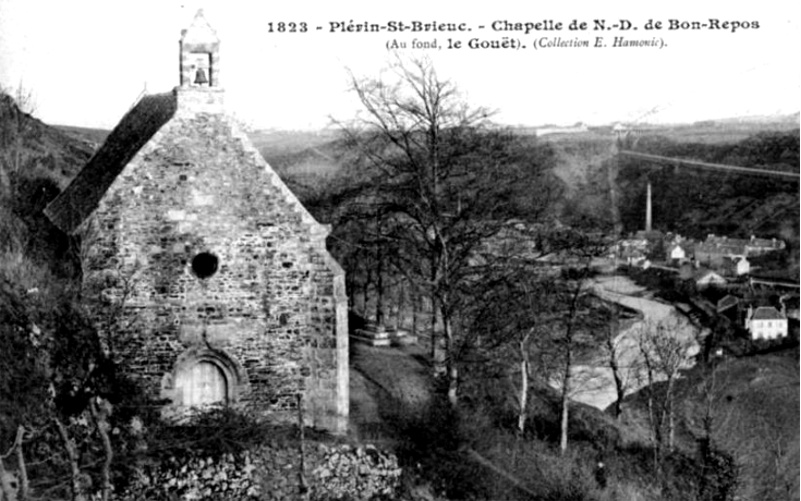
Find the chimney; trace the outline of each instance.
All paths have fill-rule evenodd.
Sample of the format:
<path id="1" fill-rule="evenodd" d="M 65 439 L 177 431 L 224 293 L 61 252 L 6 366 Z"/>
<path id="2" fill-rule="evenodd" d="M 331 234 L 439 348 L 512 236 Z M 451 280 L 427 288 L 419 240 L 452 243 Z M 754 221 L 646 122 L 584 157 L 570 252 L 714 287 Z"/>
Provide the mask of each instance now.
<path id="1" fill-rule="evenodd" d="M 646 232 L 652 232 L 652 200 L 651 189 L 652 191 L 650 180 L 647 184 L 646 214 L 645 229 Z"/>

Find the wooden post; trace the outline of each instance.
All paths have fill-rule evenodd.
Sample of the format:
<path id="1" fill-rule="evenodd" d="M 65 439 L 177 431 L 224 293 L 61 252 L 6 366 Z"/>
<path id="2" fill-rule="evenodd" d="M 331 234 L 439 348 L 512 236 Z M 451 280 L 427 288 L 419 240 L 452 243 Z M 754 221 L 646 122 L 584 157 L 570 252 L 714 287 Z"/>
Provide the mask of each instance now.
<path id="1" fill-rule="evenodd" d="M 299 435 L 299 456 L 298 487 L 301 499 L 306 499 L 308 491 L 305 476 L 305 430 L 303 410 L 303 397 L 301 393 L 296 395 L 297 402 Z"/>

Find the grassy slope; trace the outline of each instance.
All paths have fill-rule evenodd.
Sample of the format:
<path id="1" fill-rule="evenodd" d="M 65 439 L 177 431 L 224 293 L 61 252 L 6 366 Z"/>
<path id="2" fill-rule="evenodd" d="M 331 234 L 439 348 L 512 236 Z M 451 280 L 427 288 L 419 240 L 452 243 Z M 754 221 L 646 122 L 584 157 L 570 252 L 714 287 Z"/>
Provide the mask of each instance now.
<path id="1" fill-rule="evenodd" d="M 698 438 L 704 436 L 704 417 L 710 414 L 712 418 L 712 437 L 716 446 L 732 455 L 738 467 L 738 499 L 750 501 L 778 501 L 799 499 L 799 357 L 798 347 L 773 353 L 726 360 L 718 364 L 716 368 L 697 366 L 684 374 L 676 390 L 677 398 L 677 447 L 689 454 L 695 454 Z M 646 389 L 628 397 L 624 407 L 627 429 L 630 434 L 647 440 L 648 432 Z"/>
<path id="2" fill-rule="evenodd" d="M 12 260 L 24 253 L 26 257 L 49 267 L 59 275 L 73 276 L 77 269 L 70 263 L 72 250 L 69 238 L 54 227 L 41 211 L 69 182 L 92 155 L 93 151 L 90 145 L 46 124 L 27 114 L 20 115 L 14 104 L 6 99 L 0 99 L 0 126 L 4 143 L 0 145 L 0 179 L 7 179 L 8 183 L 0 186 L 0 251 L 7 252 L 6 259 Z"/>
<path id="3" fill-rule="evenodd" d="M 721 447 L 732 454 L 740 467 L 740 493 L 744 498 L 758 501 L 799 499 L 799 352 L 796 348 L 776 353 L 729 360 L 719 365 L 713 375 L 707 374 L 701 379 L 691 374 L 682 411 L 683 423 L 687 430 L 697 432 L 707 403 L 711 404 L 713 415 L 713 438 Z"/>

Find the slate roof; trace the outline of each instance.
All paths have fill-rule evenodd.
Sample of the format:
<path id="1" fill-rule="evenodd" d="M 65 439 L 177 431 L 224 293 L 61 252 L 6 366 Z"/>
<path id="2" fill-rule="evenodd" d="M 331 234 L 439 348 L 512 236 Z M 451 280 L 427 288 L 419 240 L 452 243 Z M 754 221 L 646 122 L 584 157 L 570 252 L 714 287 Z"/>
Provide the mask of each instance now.
<path id="1" fill-rule="evenodd" d="M 719 313 L 731 307 L 735 306 L 739 303 L 739 299 L 735 296 L 731 295 L 727 295 L 719 300 L 717 304 L 717 309 Z"/>
<path id="2" fill-rule="evenodd" d="M 786 316 L 773 307 L 766 307 L 758 307 L 754 312 L 750 320 L 777 320 L 786 319 Z"/>
<path id="3" fill-rule="evenodd" d="M 99 202 L 118 175 L 136 154 L 174 114 L 177 106 L 177 100 L 174 92 L 144 96 L 122 119 L 115 129 L 111 132 L 104 143 L 63 192 L 48 205 L 44 212 L 56 226 L 66 233 L 72 233 L 97 207 Z"/>
<path id="4" fill-rule="evenodd" d="M 694 277 L 693 277 L 696 281 L 700 281 L 709 276 L 712 275 L 711 279 L 717 281 L 726 281 L 724 277 L 715 272 L 711 270 L 702 268 L 703 269 L 695 270 Z"/>

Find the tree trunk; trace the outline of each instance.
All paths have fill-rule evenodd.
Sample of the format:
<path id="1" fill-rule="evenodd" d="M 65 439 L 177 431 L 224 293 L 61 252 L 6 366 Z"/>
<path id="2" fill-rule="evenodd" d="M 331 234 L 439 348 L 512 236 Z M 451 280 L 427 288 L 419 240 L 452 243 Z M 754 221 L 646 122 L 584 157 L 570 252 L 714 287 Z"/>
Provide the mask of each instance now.
<path id="1" fill-rule="evenodd" d="M 527 347 L 527 343 L 528 335 L 520 343 L 519 347 L 521 356 L 520 366 L 521 376 L 521 383 L 519 393 L 519 411 L 517 427 L 519 435 L 524 435 L 527 417 L 528 396 L 529 386 L 529 378 L 528 380 L 530 362 Z"/>
<path id="2" fill-rule="evenodd" d="M 59 418 L 55 417 L 53 419 L 66 450 L 71 473 L 71 484 L 73 497 L 73 501 L 87 501 L 84 491 L 82 475 L 80 470 L 78 453 L 74 442 L 70 437 L 65 425 L 61 422 Z"/>
<path id="3" fill-rule="evenodd" d="M 565 453 L 567 449 L 568 439 L 569 413 L 569 398 L 571 379 L 572 357 L 572 325 L 569 325 L 566 337 L 565 360 L 564 373 L 561 396 L 561 415 L 560 450 L 561 454 Z"/>
<path id="4" fill-rule="evenodd" d="M 654 453 L 653 458 L 655 472 L 658 467 L 661 454 L 662 437 L 661 428 L 661 420 L 657 419 L 654 403 L 654 378 L 653 371 L 650 365 L 650 359 L 646 358 L 648 380 L 648 401 L 649 419 L 653 433 L 654 447 Z"/>
<path id="5" fill-rule="evenodd" d="M 386 320 L 385 315 L 384 279 L 383 260 L 383 249 L 379 243 L 377 254 L 376 300 L 376 310 L 375 314 L 376 318 L 376 324 L 380 326 L 384 324 Z"/>
<path id="6" fill-rule="evenodd" d="M 607 164 L 607 180 L 609 188 L 610 208 L 614 234 L 618 236 L 622 234 L 623 226 L 619 208 L 619 199 L 617 183 L 617 176 L 619 168 L 619 158 L 617 148 L 617 143 L 613 144 L 612 154 L 617 157 L 609 160 Z"/>
<path id="7" fill-rule="evenodd" d="M 448 388 L 447 395 L 448 400 L 451 406 L 455 407 L 458 402 L 458 368 L 456 363 L 455 350 L 455 342 L 452 327 L 452 322 L 449 316 L 443 313 L 443 324 L 446 344 L 445 349 Z"/>
<path id="8" fill-rule="evenodd" d="M 404 312 L 406 305 L 406 289 L 402 280 L 396 287 L 397 292 L 396 313 L 394 321 L 394 326 L 396 331 L 403 329 L 404 323 Z"/>
<path id="9" fill-rule="evenodd" d="M 622 403 L 625 396 L 625 388 L 617 358 L 616 347 L 610 333 L 607 342 L 607 347 L 609 351 L 609 364 L 612 371 L 616 392 L 616 400 L 614 404 L 614 412 L 615 418 L 619 419 L 622 413 Z"/>
<path id="10" fill-rule="evenodd" d="M 418 328 L 419 304 L 419 299 L 417 295 L 413 289 L 411 300 L 412 311 L 412 315 L 411 332 L 413 336 L 417 336 L 418 332 Z"/>
<path id="11" fill-rule="evenodd" d="M 432 295 L 431 332 L 431 357 L 434 376 L 441 376 L 446 371 L 447 345 L 448 340 L 443 326 L 444 322 L 438 302 L 436 298 Z M 443 351 L 443 340 L 446 345 L 446 349 Z"/>
<path id="12" fill-rule="evenodd" d="M 366 272 L 366 278 L 364 286 L 364 309 L 363 314 L 366 321 L 369 321 L 371 317 L 370 316 L 372 306 L 371 304 L 371 299 L 370 287 L 374 285 L 373 280 L 374 271 L 372 270 L 372 266 L 369 266 Z"/>
<path id="13" fill-rule="evenodd" d="M 560 453 L 562 454 L 566 453 L 568 442 L 569 404 L 570 376 L 570 348 L 568 348 L 567 362 L 566 364 L 561 397 L 561 412 Z"/>
<path id="14" fill-rule="evenodd" d="M 302 394 L 298 394 L 296 397 L 298 413 L 297 411 L 299 434 L 299 441 L 298 445 L 299 449 L 298 486 L 298 491 L 301 499 L 305 499 L 308 492 L 308 488 L 306 476 L 305 430 L 305 427 L 303 411 L 303 398 Z"/>
<path id="15" fill-rule="evenodd" d="M 102 441 L 104 452 L 104 460 L 102 468 L 102 476 L 103 480 L 102 489 L 102 501 L 108 501 L 112 495 L 111 470 L 111 466 L 113 459 L 113 450 L 109 434 L 110 426 L 107 419 L 107 415 L 98 408 L 97 399 L 92 399 L 90 403 L 90 410 L 96 424 L 97 429 Z"/>
<path id="16" fill-rule="evenodd" d="M 674 426 L 674 418 L 672 406 L 672 401 L 669 406 L 668 413 L 668 449 L 673 452 L 674 446 L 675 429 Z"/>
<path id="17" fill-rule="evenodd" d="M 560 450 L 561 454 L 565 453 L 567 449 L 568 439 L 569 413 L 569 397 L 571 389 L 572 345 L 576 316 L 578 311 L 579 301 L 583 287 L 583 283 L 579 281 L 571 298 L 565 334 L 565 358 L 564 373 L 561 397 L 561 415 Z"/>
<path id="18" fill-rule="evenodd" d="M 672 376 L 669 376 L 665 399 L 665 412 L 667 415 L 668 430 L 667 428 L 668 451 L 672 451 L 674 447 L 674 434 L 675 436 L 674 427 L 673 404 L 673 388 L 674 380 Z"/>
<path id="19" fill-rule="evenodd" d="M 16 455 L 20 482 L 19 500 L 23 501 L 28 499 L 29 491 L 29 480 L 27 472 L 27 468 L 24 456 L 23 444 L 25 429 L 22 425 L 19 425 L 17 431 L 15 442 Z"/>

